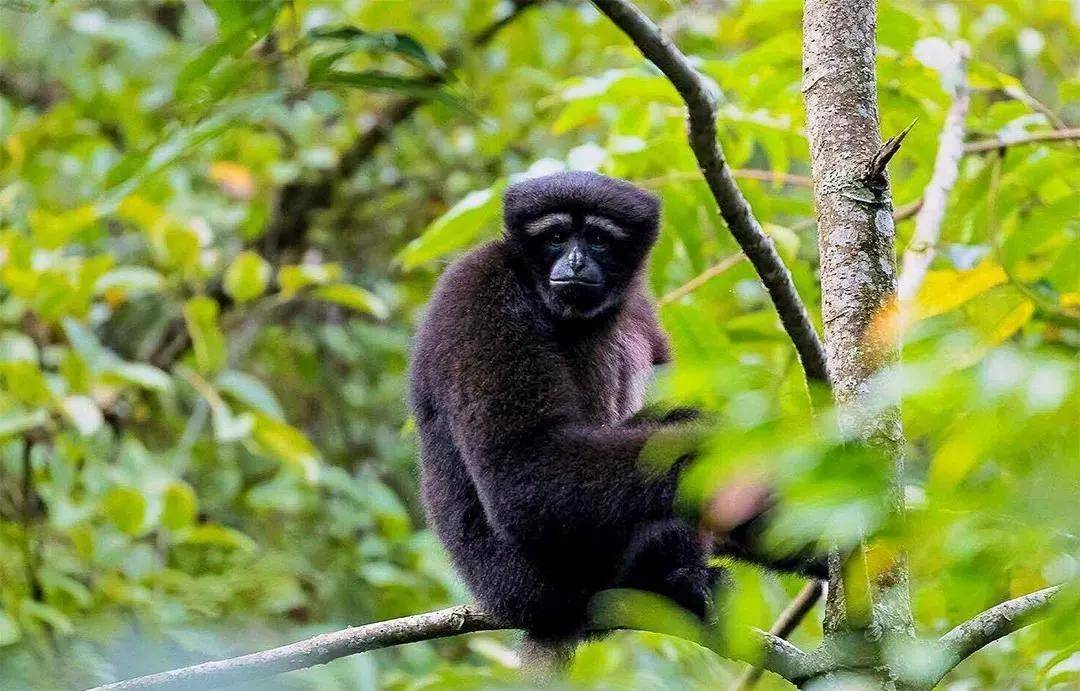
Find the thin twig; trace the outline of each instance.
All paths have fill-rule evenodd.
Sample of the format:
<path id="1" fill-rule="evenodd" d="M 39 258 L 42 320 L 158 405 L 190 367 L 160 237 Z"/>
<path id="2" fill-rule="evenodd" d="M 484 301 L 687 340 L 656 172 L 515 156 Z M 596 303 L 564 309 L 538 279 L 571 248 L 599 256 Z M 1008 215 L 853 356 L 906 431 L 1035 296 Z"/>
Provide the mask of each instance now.
<path id="1" fill-rule="evenodd" d="M 812 187 L 813 181 L 809 176 L 769 170 L 748 168 L 749 169 L 731 169 L 732 176 L 738 179 L 745 179 L 797 187 Z M 652 188 L 671 183 L 701 181 L 701 172 L 683 171 L 677 171 L 671 173 L 639 181 L 641 185 Z"/>
<path id="2" fill-rule="evenodd" d="M 802 589 L 781 613 L 770 629 L 769 634 L 785 639 L 796 629 L 806 615 L 812 610 L 819 600 L 823 590 L 823 582 L 816 580 L 811 580 Z M 760 666 L 750 666 L 733 686 L 731 691 L 748 691 L 754 687 L 764 671 Z"/>
<path id="3" fill-rule="evenodd" d="M 922 282 L 935 255 L 949 195 L 958 178 L 959 166 L 964 150 L 965 122 L 970 101 L 967 83 L 967 61 L 969 57 L 969 49 L 965 44 L 959 43 L 954 47 L 957 63 L 953 77 L 954 89 L 953 98 L 940 135 L 932 176 L 923 193 L 921 207 L 916 215 L 914 236 L 903 256 L 902 268 L 898 281 L 898 291 L 900 299 L 905 300 L 913 296 Z"/>
<path id="4" fill-rule="evenodd" d="M 738 186 L 717 141 L 715 98 L 709 86 L 689 61 L 646 15 L 627 0 L 593 0 L 594 5 L 628 36 L 643 55 L 667 76 L 686 104 L 688 115 L 688 140 L 703 175 L 729 229 L 753 265 L 770 295 L 784 327 L 793 342 L 808 380 L 829 381 L 824 348 L 788 271 L 771 240 L 762 228 Z"/>
<path id="5" fill-rule="evenodd" d="M 1007 148 L 1038 143 L 1048 143 L 1080 140 L 1080 128 L 1034 132 L 1025 136 L 1007 139 L 996 138 L 969 143 L 964 146 L 964 154 L 983 153 Z"/>
<path id="6" fill-rule="evenodd" d="M 667 293 L 657 301 L 658 307 L 662 307 L 675 301 L 696 290 L 712 279 L 725 272 L 747 257 L 741 252 L 725 257 L 679 287 Z"/>

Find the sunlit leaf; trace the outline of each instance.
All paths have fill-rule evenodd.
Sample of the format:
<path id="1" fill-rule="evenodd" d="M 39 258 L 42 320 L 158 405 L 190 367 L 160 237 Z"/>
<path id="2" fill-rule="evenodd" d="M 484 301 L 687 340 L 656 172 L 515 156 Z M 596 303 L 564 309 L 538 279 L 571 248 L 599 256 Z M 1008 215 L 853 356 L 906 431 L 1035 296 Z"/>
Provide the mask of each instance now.
<path id="1" fill-rule="evenodd" d="M 197 510 L 197 500 L 194 490 L 185 482 L 173 482 L 166 487 L 162 496 L 162 505 L 161 522 L 164 527 L 173 530 L 177 530 L 188 527 L 194 522 Z"/>
<path id="2" fill-rule="evenodd" d="M 334 303 L 355 311 L 370 314 L 381 319 L 386 318 L 389 313 L 388 307 L 379 297 L 368 291 L 356 286 L 342 283 L 337 283 L 319 287 L 314 290 L 313 295 L 318 299 Z"/>
<path id="3" fill-rule="evenodd" d="M 405 269 L 411 269 L 471 244 L 481 235 L 491 233 L 496 229 L 499 218 L 501 197 L 507 183 L 501 182 L 489 188 L 472 192 L 467 195 L 436 220 L 417 238 L 411 242 L 396 257 Z"/>
<path id="4" fill-rule="evenodd" d="M 100 429 L 104 422 L 103 415 L 96 403 L 90 397 L 77 395 L 66 397 L 61 403 L 61 408 L 80 434 L 87 436 L 93 434 Z"/>
<path id="5" fill-rule="evenodd" d="M 31 412 L 10 412 L 0 413 L 0 438 L 9 437 L 44 425 L 48 419 L 46 411 L 42 410 L 36 410 Z"/>
<path id="6" fill-rule="evenodd" d="M 128 487 L 114 487 L 105 494 L 102 504 L 103 511 L 109 519 L 119 530 L 130 535 L 139 535 L 142 531 L 147 512 L 147 502 L 143 495 L 135 489 Z"/>
<path id="7" fill-rule="evenodd" d="M 200 524 L 181 529 L 177 535 L 177 540 L 180 544 L 218 547 L 243 551 L 252 551 L 255 547 L 254 541 L 242 532 L 217 524 Z"/>
<path id="8" fill-rule="evenodd" d="M 226 271 L 224 277 L 224 286 L 226 293 L 239 302 L 246 302 L 261 296 L 265 291 L 272 273 L 269 263 L 255 252 L 245 251 L 238 254 Z"/>
<path id="9" fill-rule="evenodd" d="M 280 460 L 300 472 L 308 483 L 314 483 L 319 477 L 320 458 L 317 449 L 303 433 L 286 423 L 261 415 L 256 415 L 253 439 L 255 447 L 266 455 Z"/>
<path id="10" fill-rule="evenodd" d="M 274 393 L 261 381 L 253 376 L 246 373 L 234 370 L 227 370 L 218 375 L 215 381 L 220 390 L 224 393 L 231 396 L 240 402 L 276 420 L 284 420 L 284 413 Z"/>
<path id="11" fill-rule="evenodd" d="M 212 373 L 218 371 L 225 363 L 227 355 L 225 338 L 218 325 L 218 315 L 219 309 L 217 303 L 210 298 L 202 296 L 189 299 L 184 308 L 184 314 L 188 330 L 191 336 L 198 368 L 202 373 Z"/>
<path id="12" fill-rule="evenodd" d="M 341 278 L 341 265 L 334 263 L 286 265 L 280 268 L 278 274 L 278 280 L 283 297 L 291 297 L 304 288 L 313 285 L 323 285 Z"/>

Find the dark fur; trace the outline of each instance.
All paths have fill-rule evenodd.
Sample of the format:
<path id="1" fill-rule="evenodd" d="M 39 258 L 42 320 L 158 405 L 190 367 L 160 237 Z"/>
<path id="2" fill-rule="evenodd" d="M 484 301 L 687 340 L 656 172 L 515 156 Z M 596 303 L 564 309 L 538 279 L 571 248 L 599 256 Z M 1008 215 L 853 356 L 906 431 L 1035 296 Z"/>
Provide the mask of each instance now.
<path id="1" fill-rule="evenodd" d="M 505 197 L 505 238 L 475 249 L 448 269 L 440 281 L 416 340 L 411 373 L 411 399 L 420 431 L 423 499 L 429 519 L 475 597 L 487 609 L 542 640 L 577 635 L 583 627 L 588 599 L 599 590 L 622 585 L 661 593 L 703 616 L 713 579 L 693 528 L 672 514 L 678 468 L 662 473 L 646 473 L 637 461 L 644 442 L 666 422 L 632 417 L 641 407 L 644 380 L 652 366 L 669 360 L 668 346 L 653 307 L 641 288 L 641 268 L 657 233 L 659 205 L 654 197 L 630 184 L 589 173 L 565 173 L 511 186 Z M 529 219 L 552 211 L 602 214 L 630 233 L 608 263 L 602 307 L 592 310 L 552 309 L 544 271 L 521 228 Z"/>

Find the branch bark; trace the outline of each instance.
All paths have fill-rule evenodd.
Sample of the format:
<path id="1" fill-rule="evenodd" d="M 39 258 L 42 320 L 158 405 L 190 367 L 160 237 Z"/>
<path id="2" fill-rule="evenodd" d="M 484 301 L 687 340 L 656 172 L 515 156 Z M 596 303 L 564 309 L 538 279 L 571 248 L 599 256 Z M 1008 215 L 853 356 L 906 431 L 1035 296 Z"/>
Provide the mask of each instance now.
<path id="1" fill-rule="evenodd" d="M 742 249 L 753 265 L 770 295 L 784 327 L 797 351 L 808 379 L 825 382 L 829 380 L 824 349 L 789 273 L 778 254 L 772 241 L 763 230 L 738 186 L 717 140 L 715 98 L 709 86 L 688 60 L 648 17 L 627 0 L 593 0 L 594 5 L 628 36 L 642 54 L 664 73 L 682 97 L 687 107 L 689 144 L 725 222 Z"/>
<path id="2" fill-rule="evenodd" d="M 965 659 L 987 645 L 1030 624 L 1048 608 L 1054 595 L 1061 590 L 1061 586 L 1052 586 L 999 604 L 961 624 L 940 638 L 938 642 L 944 656 L 942 664 L 928 688 L 934 686 L 950 671 Z"/>
<path id="3" fill-rule="evenodd" d="M 147 689 L 210 689 L 240 682 L 260 679 L 286 672 L 324 664 L 341 657 L 376 649 L 473 632 L 504 629 L 509 627 L 489 615 L 471 606 L 460 606 L 427 613 L 359 626 L 317 636 L 277 648 L 238 657 L 209 662 L 96 687 L 88 691 L 127 691 Z"/>
<path id="4" fill-rule="evenodd" d="M 817 603 L 823 591 L 823 583 L 813 579 L 805 585 L 779 616 L 770 629 L 769 633 L 782 639 L 788 638 L 802 620 L 813 608 Z M 748 691 L 754 687 L 765 670 L 761 667 L 751 665 L 732 687 L 732 691 Z"/>
<path id="5" fill-rule="evenodd" d="M 958 42 L 954 47 L 957 63 L 952 79 L 953 83 L 953 98 L 941 132 L 932 176 L 924 191 L 922 205 L 915 218 L 915 232 L 904 255 L 898 287 L 899 296 L 903 301 L 913 296 L 922 282 L 936 252 L 949 195 L 958 178 L 959 164 L 964 152 L 965 122 L 970 101 L 967 83 L 967 62 L 970 50 L 966 45 Z"/>
<path id="6" fill-rule="evenodd" d="M 826 348 L 842 425 L 867 443 L 879 448 L 894 466 L 890 501 L 896 511 L 902 511 L 902 434 L 898 405 L 877 406 L 869 400 L 870 379 L 878 369 L 897 360 L 896 346 L 875 327 L 875 320 L 895 305 L 896 277 L 894 253 L 895 232 L 886 166 L 902 140 L 903 133 L 883 144 L 880 138 L 875 70 L 876 44 L 876 8 L 874 0 L 807 0 L 804 6 L 803 81 L 821 256 L 822 306 Z M 913 634 L 906 566 L 900 560 L 875 577 L 873 624 L 882 632 Z M 827 635 L 865 623 L 850 621 L 844 586 L 857 584 L 844 582 L 840 557 L 830 558 L 830 575 L 825 627 Z M 862 560 L 858 551 L 851 559 Z"/>
<path id="7" fill-rule="evenodd" d="M 310 227 L 313 214 L 331 205 L 337 185 L 352 176 L 390 136 L 396 126 L 409 119 L 429 98 L 419 96 L 394 99 L 377 115 L 374 123 L 356 139 L 341 156 L 337 166 L 310 180 L 299 180 L 286 184 L 280 191 L 270 223 L 258 243 L 258 251 L 271 262 L 286 250 L 301 245 Z M 508 13 L 478 31 L 468 42 L 473 50 L 485 47 L 506 27 L 528 9 L 540 4 L 546 0 L 516 0 Z M 450 49 L 441 56 L 446 67 L 445 74 L 450 74 L 463 60 L 463 53 L 457 49 Z M 436 85 L 446 82 L 444 77 L 436 81 Z"/>
<path id="8" fill-rule="evenodd" d="M 339 658 L 381 648 L 475 632 L 509 629 L 514 627 L 472 606 L 463 605 L 432 612 L 349 628 L 312 637 L 295 643 L 251 654 L 204 663 L 95 687 L 87 691 L 130 691 L 152 689 L 212 689 L 241 682 L 252 681 L 287 672 L 325 664 Z M 755 631 L 762 645 L 762 667 L 790 679 L 806 678 L 820 667 L 814 659 L 797 647 L 771 633 Z"/>

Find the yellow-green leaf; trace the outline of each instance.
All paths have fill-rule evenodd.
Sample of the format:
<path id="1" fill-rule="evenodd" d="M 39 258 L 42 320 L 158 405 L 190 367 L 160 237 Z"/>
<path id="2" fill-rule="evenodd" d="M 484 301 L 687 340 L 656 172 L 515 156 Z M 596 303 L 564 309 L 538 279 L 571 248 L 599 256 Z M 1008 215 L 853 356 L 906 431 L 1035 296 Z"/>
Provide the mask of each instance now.
<path id="1" fill-rule="evenodd" d="M 189 527 L 180 531 L 177 539 L 181 544 L 215 546 L 230 549 L 238 549 L 244 551 L 251 551 L 255 546 L 254 541 L 246 535 L 236 530 L 216 524 L 203 524 Z"/>
<path id="2" fill-rule="evenodd" d="M 198 369 L 204 373 L 213 373 L 223 368 L 227 357 L 226 342 L 218 324 L 218 304 L 204 295 L 189 300 L 184 307 L 184 313 L 189 333 L 192 339 Z"/>
<path id="3" fill-rule="evenodd" d="M 226 293 L 239 302 L 245 302 L 261 296 L 265 291 L 271 275 L 271 268 L 268 262 L 255 252 L 249 251 L 243 251 L 235 258 L 226 271 L 224 277 L 224 288 Z"/>
<path id="4" fill-rule="evenodd" d="M 327 263 L 325 264 L 312 264 L 290 265 L 283 266 L 278 273 L 278 281 L 280 285 L 282 296 L 291 297 L 304 288 L 314 285 L 324 285 L 341 278 L 341 266 L 335 263 Z"/>
<path id="5" fill-rule="evenodd" d="M 162 497 L 163 506 L 161 517 L 161 522 L 163 526 L 171 530 L 178 530 L 191 525 L 194 521 L 197 509 L 197 500 L 194 490 L 186 483 L 178 481 L 170 484 L 165 488 Z"/>
<path id="6" fill-rule="evenodd" d="M 337 283 L 316 288 L 313 295 L 319 299 L 341 305 L 355 311 L 366 313 L 381 319 L 388 317 L 388 308 L 382 300 L 372 293 L 356 286 L 342 283 Z"/>
<path id="7" fill-rule="evenodd" d="M 921 319 L 945 313 L 959 307 L 973 298 L 1006 281 L 1008 276 L 999 265 L 985 262 L 968 271 L 938 270 L 928 272 L 915 299 L 914 319 Z"/>
<path id="8" fill-rule="evenodd" d="M 404 248 L 397 257 L 405 269 L 410 269 L 464 247 L 470 244 L 486 232 L 492 232 L 497 228 L 502 192 L 506 185 L 504 181 L 486 189 L 471 192 L 432 223 L 423 233 Z"/>
<path id="9" fill-rule="evenodd" d="M 318 481 L 320 461 L 318 450 L 303 433 L 286 423 L 272 419 L 258 413 L 255 417 L 255 425 L 252 437 L 256 450 L 266 455 L 279 460 L 302 473 L 307 482 L 312 483 Z"/>
<path id="10" fill-rule="evenodd" d="M 144 497 L 136 490 L 126 487 L 114 487 L 108 491 L 103 500 L 103 509 L 105 514 L 114 525 L 121 531 L 130 535 L 137 535 L 141 532 L 147 511 L 147 503 Z"/>

